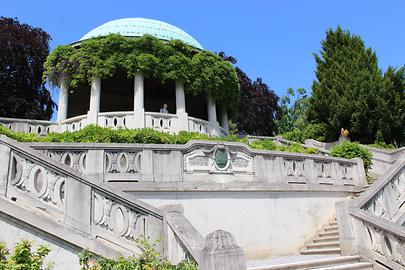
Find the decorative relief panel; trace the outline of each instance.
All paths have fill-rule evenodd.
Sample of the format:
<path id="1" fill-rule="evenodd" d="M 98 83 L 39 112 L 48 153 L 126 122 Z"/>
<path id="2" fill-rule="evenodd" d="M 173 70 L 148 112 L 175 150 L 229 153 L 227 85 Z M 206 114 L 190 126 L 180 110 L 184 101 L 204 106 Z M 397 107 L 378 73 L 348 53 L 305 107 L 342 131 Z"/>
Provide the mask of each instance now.
<path id="1" fill-rule="evenodd" d="M 228 146 L 221 145 L 217 145 L 210 149 L 197 149 L 190 152 L 184 155 L 184 170 L 189 173 L 198 172 L 203 172 L 215 174 L 216 173 L 243 174 L 253 174 L 253 158 L 245 153 L 238 151 L 231 151 Z"/>
<path id="2" fill-rule="evenodd" d="M 135 173 L 139 173 L 141 169 L 142 156 L 142 152 L 112 152 L 114 151 L 107 152 L 106 150 L 105 157 L 105 173 L 129 173 L 127 174 Z"/>
<path id="3" fill-rule="evenodd" d="M 339 164 L 339 169 L 341 177 L 341 179 L 346 180 L 346 182 L 349 182 L 353 180 L 353 172 L 354 168 L 353 165 L 349 164 Z"/>
<path id="4" fill-rule="evenodd" d="M 82 173 L 86 171 L 86 165 L 87 151 L 55 151 L 52 150 L 48 151 L 48 156 L 55 160 L 64 164 Z"/>
<path id="5" fill-rule="evenodd" d="M 55 173 L 44 167 L 36 164 L 15 153 L 12 153 L 10 175 L 9 174 L 10 185 L 13 186 L 28 196 L 60 210 L 64 210 L 65 188 L 66 177 Z"/>
<path id="6" fill-rule="evenodd" d="M 332 163 L 330 162 L 321 162 L 315 161 L 314 164 L 315 164 L 316 172 L 318 178 L 332 178 Z"/>
<path id="7" fill-rule="evenodd" d="M 107 197 L 98 193 L 93 193 L 93 221 L 96 226 L 101 228 L 104 230 L 126 239 L 132 241 L 136 240 L 140 236 L 145 234 L 145 222 L 146 216 L 122 204 L 118 203 Z"/>
<path id="8" fill-rule="evenodd" d="M 305 177 L 305 164 L 303 159 L 284 159 L 284 165 L 285 171 L 287 176 L 292 177 L 300 178 Z"/>
<path id="9" fill-rule="evenodd" d="M 371 247 L 371 250 L 383 256 L 389 260 L 398 264 L 405 267 L 405 242 L 395 235 L 389 233 L 385 231 L 368 224 L 363 224 L 366 231 L 365 233 Z"/>

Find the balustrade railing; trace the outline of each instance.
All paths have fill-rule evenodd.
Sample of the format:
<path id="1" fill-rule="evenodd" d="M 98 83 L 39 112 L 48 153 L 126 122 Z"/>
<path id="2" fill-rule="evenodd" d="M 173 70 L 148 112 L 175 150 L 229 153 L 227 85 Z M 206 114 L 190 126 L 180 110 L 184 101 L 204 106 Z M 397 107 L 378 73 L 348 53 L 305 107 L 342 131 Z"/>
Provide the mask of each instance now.
<path id="1" fill-rule="evenodd" d="M 53 122 L 50 121 L 40 120 L 24 119 L 6 118 L 0 118 L 0 124 L 4 127 L 17 132 L 34 133 L 42 136 L 47 134 L 51 132 L 57 132 L 57 124 Z"/>
<path id="2" fill-rule="evenodd" d="M 341 246 L 345 247 L 342 251 L 343 255 L 347 255 L 359 252 L 362 255 L 380 264 L 387 266 L 391 269 L 400 270 L 404 269 L 405 265 L 405 160 L 398 160 L 384 176 L 372 184 L 370 188 L 351 204 L 347 204 L 341 203 L 338 207 L 338 220 Z"/>
<path id="3" fill-rule="evenodd" d="M 86 126 L 87 116 L 88 115 L 82 115 L 78 116 L 72 117 L 63 121 L 59 124 L 59 130 L 62 132 L 67 131 L 72 132 L 80 130 Z"/>
<path id="4" fill-rule="evenodd" d="M 323 156 L 281 152 L 253 150 L 241 143 L 230 143 L 206 141 L 192 141 L 185 145 L 103 144 L 75 144 L 41 143 L 29 144 L 35 149 L 43 151 L 49 156 L 84 174 L 96 175 L 105 181 L 132 182 L 152 182 L 156 184 L 164 182 L 184 182 L 237 183 L 248 182 L 262 185 L 281 184 L 287 186 L 295 185 L 316 186 L 325 189 L 332 187 L 348 188 L 354 191 L 367 184 L 362 161 L 358 159 L 350 160 Z M 92 160 L 98 160 L 89 165 L 90 156 Z"/>
<path id="5" fill-rule="evenodd" d="M 161 131 L 174 133 L 174 132 L 178 131 L 177 128 L 178 122 L 177 124 L 178 118 L 178 116 L 174 114 L 170 114 L 151 112 L 145 112 L 145 127 L 150 128 L 152 128 Z"/>
<path id="6" fill-rule="evenodd" d="M 134 115 L 134 111 L 127 111 L 125 112 L 103 112 L 98 114 L 98 125 L 105 127 L 114 129 L 131 128 L 132 126 L 133 119 Z"/>
<path id="7" fill-rule="evenodd" d="M 126 194 L 106 186 L 90 178 L 85 178 L 80 174 L 48 158 L 37 151 L 24 147 L 1 135 L 0 140 L 1 154 L 10 157 L 2 156 L 1 162 L 0 175 L 5 176 L 0 182 L 0 194 L 4 194 L 9 200 L 16 201 L 22 207 L 33 207 L 39 209 L 68 226 L 87 234 L 93 239 L 116 245 L 130 253 L 137 253 L 137 245 L 135 241 L 139 236 L 144 236 L 152 241 L 157 240 L 163 236 L 163 217 L 160 210 L 141 202 Z M 65 153 L 57 157 L 75 169 L 83 169 L 82 165 L 72 166 L 72 165 L 84 162 L 80 155 L 76 157 L 70 153 Z M 54 159 L 57 155 L 51 155 Z"/>

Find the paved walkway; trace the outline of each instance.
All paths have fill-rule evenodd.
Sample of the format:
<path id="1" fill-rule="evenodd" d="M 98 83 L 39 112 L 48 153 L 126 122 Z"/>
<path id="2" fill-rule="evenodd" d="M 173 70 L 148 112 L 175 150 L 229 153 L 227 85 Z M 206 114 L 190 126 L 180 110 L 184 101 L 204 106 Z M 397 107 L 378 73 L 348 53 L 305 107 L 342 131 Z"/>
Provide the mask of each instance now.
<path id="1" fill-rule="evenodd" d="M 271 258 L 263 260 L 251 260 L 247 261 L 247 267 L 250 268 L 262 267 L 289 263 L 302 262 L 320 259 L 323 259 L 336 257 L 339 255 L 294 255 L 292 256 L 284 256 Z"/>

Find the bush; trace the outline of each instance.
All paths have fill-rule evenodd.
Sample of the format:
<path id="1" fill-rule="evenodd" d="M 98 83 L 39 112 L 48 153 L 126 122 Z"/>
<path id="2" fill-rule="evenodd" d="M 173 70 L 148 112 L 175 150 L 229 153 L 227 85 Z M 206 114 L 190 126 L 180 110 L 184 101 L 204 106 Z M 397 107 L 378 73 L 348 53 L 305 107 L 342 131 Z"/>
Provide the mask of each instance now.
<path id="1" fill-rule="evenodd" d="M 32 270 L 51 269 L 52 265 L 48 265 L 44 268 L 43 266 L 44 260 L 50 251 L 50 249 L 43 245 L 39 246 L 37 250 L 33 251 L 31 242 L 27 240 L 20 240 L 15 247 L 13 252 L 9 258 L 7 259 L 9 252 L 5 244 L 0 242 L 0 269 L 9 270 L 15 270 L 19 269 L 24 270 Z"/>
<path id="2" fill-rule="evenodd" d="M 336 157 L 340 157 L 349 159 L 357 157 L 361 158 L 363 160 L 364 166 L 366 173 L 370 168 L 372 164 L 372 153 L 366 148 L 355 142 L 343 142 L 342 144 L 332 147 L 330 151 L 332 156 Z"/>
<path id="3" fill-rule="evenodd" d="M 247 144 L 251 147 L 257 149 L 295 152 L 311 154 L 317 154 L 318 150 L 314 148 L 304 148 L 298 144 L 289 146 L 283 146 L 275 144 L 272 140 L 259 140 L 249 144 L 247 138 L 240 138 L 235 135 L 231 135 L 227 137 L 211 137 L 207 135 L 196 133 L 182 131 L 177 134 L 172 134 L 158 131 L 150 128 L 138 129 L 122 129 L 114 130 L 93 125 L 89 125 L 82 129 L 74 132 L 52 133 L 42 137 L 37 135 L 17 132 L 12 131 L 4 127 L 0 126 L 0 133 L 20 142 L 72 142 L 95 143 L 132 143 L 155 144 L 184 144 L 192 140 L 208 140 L 215 141 L 238 142 Z"/>
<path id="4" fill-rule="evenodd" d="M 116 259 L 107 259 L 98 257 L 86 250 L 83 251 L 80 256 L 80 263 L 82 267 L 81 270 L 114 270 L 118 269 L 151 270 L 198 270 L 197 266 L 195 263 L 188 261 L 183 261 L 177 265 L 171 264 L 167 259 L 163 258 L 160 253 L 156 251 L 155 244 L 150 244 L 146 239 L 141 237 L 137 241 L 138 245 L 143 253 L 137 257 L 133 256 L 126 258 L 121 256 Z"/>
<path id="5" fill-rule="evenodd" d="M 387 144 L 384 142 L 376 142 L 373 144 L 368 145 L 368 146 L 381 149 L 395 149 L 395 146 L 392 144 Z"/>
<path id="6" fill-rule="evenodd" d="M 294 129 L 294 130 L 281 135 L 283 138 L 289 140 L 301 143 L 304 143 L 306 139 L 312 139 L 323 142 L 325 141 L 326 127 L 324 124 L 309 124 L 302 130 L 298 129 Z"/>

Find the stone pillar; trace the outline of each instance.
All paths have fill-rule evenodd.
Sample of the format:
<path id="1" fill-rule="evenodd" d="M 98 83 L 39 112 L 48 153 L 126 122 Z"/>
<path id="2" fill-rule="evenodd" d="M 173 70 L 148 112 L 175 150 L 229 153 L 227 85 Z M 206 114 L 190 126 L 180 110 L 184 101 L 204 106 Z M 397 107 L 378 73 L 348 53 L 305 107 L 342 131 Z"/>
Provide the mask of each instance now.
<path id="1" fill-rule="evenodd" d="M 211 97 L 213 96 L 208 95 L 207 98 L 207 104 L 208 120 L 210 124 L 210 128 L 209 135 L 219 136 L 219 124 L 217 121 L 216 111 L 216 107 L 215 100 Z"/>
<path id="2" fill-rule="evenodd" d="M 60 88 L 59 86 L 60 91 L 59 96 L 58 107 L 57 122 L 60 122 L 66 119 L 67 118 L 68 100 L 69 91 L 68 86 L 68 81 L 66 78 L 62 78 L 60 82 Z"/>
<path id="3" fill-rule="evenodd" d="M 227 270 L 245 270 L 247 268 L 243 250 L 237 244 L 232 234 L 228 232 L 220 230 L 218 230 L 206 236 L 205 245 L 201 253 L 201 265 L 199 265 L 199 269 L 206 270 L 214 270 L 218 269 Z"/>
<path id="4" fill-rule="evenodd" d="M 176 131 L 188 131 L 188 115 L 186 111 L 185 93 L 184 88 L 184 82 L 182 81 L 177 81 L 175 82 L 176 96 L 176 115 L 178 116 L 178 120 L 177 124 Z"/>
<path id="5" fill-rule="evenodd" d="M 227 108 L 224 106 L 222 106 L 221 117 L 221 124 L 222 128 L 224 128 L 229 134 L 229 122 Z"/>
<path id="6" fill-rule="evenodd" d="M 135 73 L 134 80 L 134 125 L 133 123 L 134 128 L 144 128 L 145 126 L 145 120 L 144 99 L 144 77 L 142 73 L 138 71 Z"/>
<path id="7" fill-rule="evenodd" d="M 101 78 L 99 77 L 94 77 L 92 80 L 91 84 L 90 103 L 89 109 L 87 117 L 87 124 L 98 124 L 98 114 L 100 109 L 100 105 L 101 85 Z"/>

